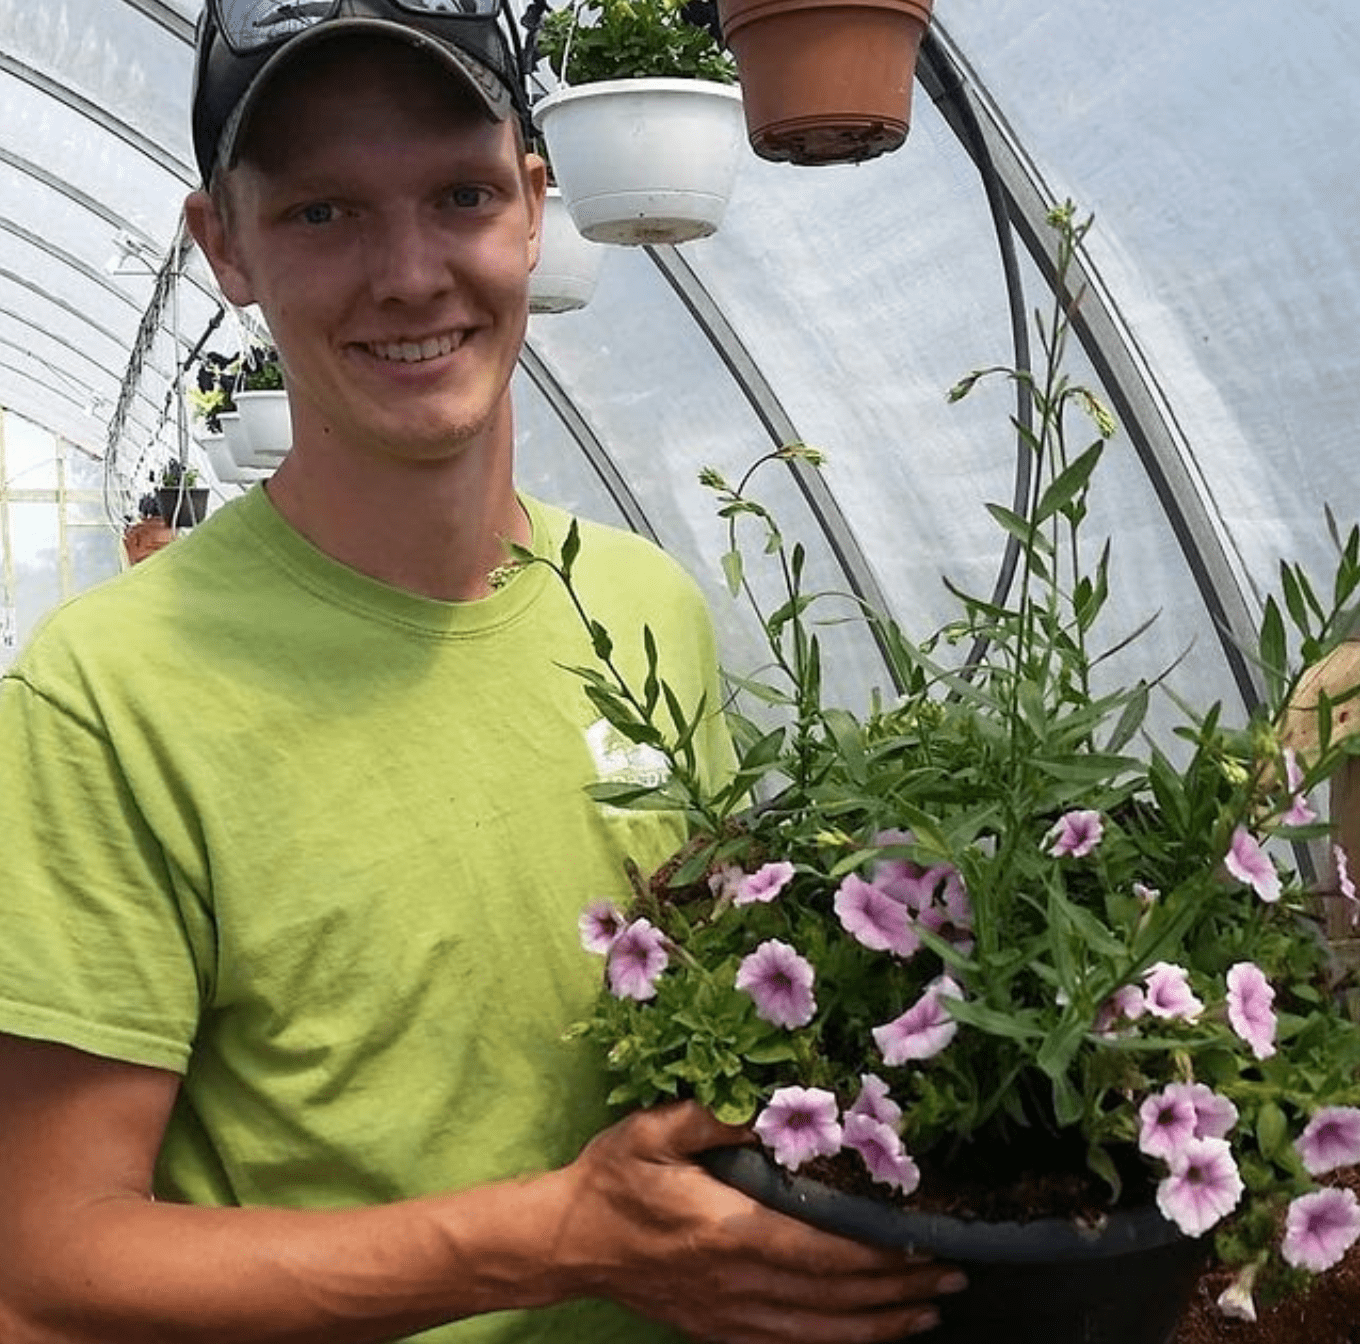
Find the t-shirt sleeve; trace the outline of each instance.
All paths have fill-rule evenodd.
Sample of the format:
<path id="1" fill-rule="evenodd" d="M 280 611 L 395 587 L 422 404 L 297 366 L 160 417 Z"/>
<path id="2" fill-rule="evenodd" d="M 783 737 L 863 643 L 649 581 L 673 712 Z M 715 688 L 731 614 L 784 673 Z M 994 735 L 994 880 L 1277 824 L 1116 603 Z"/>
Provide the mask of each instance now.
<path id="1" fill-rule="evenodd" d="M 15 674 L 0 680 L 0 1032 L 60 1043 L 113 1059 L 183 1072 L 187 1065 L 211 958 L 211 922 L 194 910 L 195 896 L 172 870 L 95 711 L 63 702 Z"/>

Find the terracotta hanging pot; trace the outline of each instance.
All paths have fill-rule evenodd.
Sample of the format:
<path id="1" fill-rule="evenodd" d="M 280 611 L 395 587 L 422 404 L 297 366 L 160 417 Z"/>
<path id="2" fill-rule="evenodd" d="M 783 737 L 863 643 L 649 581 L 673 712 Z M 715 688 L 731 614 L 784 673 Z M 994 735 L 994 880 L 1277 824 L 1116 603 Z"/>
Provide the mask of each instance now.
<path id="1" fill-rule="evenodd" d="M 123 544 L 129 565 L 135 565 L 146 559 L 174 539 L 175 533 L 161 517 L 143 519 L 127 527 L 123 533 Z"/>
<path id="2" fill-rule="evenodd" d="M 759 157 L 801 165 L 862 161 L 900 147 L 908 132 L 916 58 L 931 15 L 933 0 L 718 0 L 723 34 L 737 60 L 750 144 Z"/>

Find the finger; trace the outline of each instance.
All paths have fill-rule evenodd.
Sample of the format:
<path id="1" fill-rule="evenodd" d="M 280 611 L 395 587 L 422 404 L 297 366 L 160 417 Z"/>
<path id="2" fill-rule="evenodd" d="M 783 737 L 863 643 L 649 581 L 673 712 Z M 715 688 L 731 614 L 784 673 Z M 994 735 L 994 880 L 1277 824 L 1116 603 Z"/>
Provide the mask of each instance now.
<path id="1" fill-rule="evenodd" d="M 724 1124 L 695 1101 L 681 1101 L 658 1106 L 635 1116 L 634 1136 L 642 1146 L 652 1148 L 658 1156 L 688 1161 L 694 1154 L 716 1147 L 746 1144 L 754 1139 L 753 1131 L 745 1126 Z"/>

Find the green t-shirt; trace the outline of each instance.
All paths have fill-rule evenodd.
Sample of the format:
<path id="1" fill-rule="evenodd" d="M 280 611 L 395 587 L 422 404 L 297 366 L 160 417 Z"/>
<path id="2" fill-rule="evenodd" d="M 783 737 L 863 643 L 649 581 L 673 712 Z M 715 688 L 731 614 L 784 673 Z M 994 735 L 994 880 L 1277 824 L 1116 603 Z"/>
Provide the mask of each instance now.
<path id="1" fill-rule="evenodd" d="M 156 1175 L 161 1197 L 218 1205 L 349 1206 L 449 1190 L 566 1163 L 607 1119 L 598 1063 L 585 1046 L 561 1039 L 598 988 L 601 965 L 580 948 L 576 915 L 592 897 L 627 895 L 623 858 L 654 866 L 683 838 L 678 815 L 614 810 L 589 800 L 585 785 L 654 767 L 603 725 L 569 666 L 593 663 L 589 641 L 556 576 L 532 565 L 484 601 L 444 604 L 391 588 L 329 560 L 286 525 L 258 487 L 163 553 L 57 611 L 0 686 L 0 1029 L 184 1074 Z M 686 704 L 718 705 L 712 631 L 699 591 L 668 557 L 633 535 L 584 523 L 574 580 L 640 686 L 643 620 L 654 629 L 668 679 Z M 423 1334 L 421 1340 L 632 1344 L 664 1335 L 608 1304 L 590 1302 L 537 1313 L 489 1316 Z M 527 500 L 537 553 L 556 555 L 568 521 L 562 512 Z M 713 770 L 727 769 L 731 749 L 715 712 L 700 745 Z"/>

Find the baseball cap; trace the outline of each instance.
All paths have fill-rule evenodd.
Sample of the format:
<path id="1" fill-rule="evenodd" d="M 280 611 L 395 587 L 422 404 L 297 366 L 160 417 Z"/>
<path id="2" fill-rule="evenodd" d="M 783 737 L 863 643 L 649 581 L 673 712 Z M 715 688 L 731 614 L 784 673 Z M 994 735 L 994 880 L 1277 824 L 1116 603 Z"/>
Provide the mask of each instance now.
<path id="1" fill-rule="evenodd" d="M 263 91 L 283 65 L 317 43 L 348 35 L 392 38 L 408 42 L 441 62 L 465 87 L 492 120 L 502 121 L 513 114 L 528 122 L 527 101 L 514 21 L 508 19 L 509 38 L 502 26 L 503 0 L 207 0 L 199 20 L 192 120 L 195 156 L 203 184 L 208 186 L 218 166 L 229 166 L 236 159 L 241 135 Z"/>

